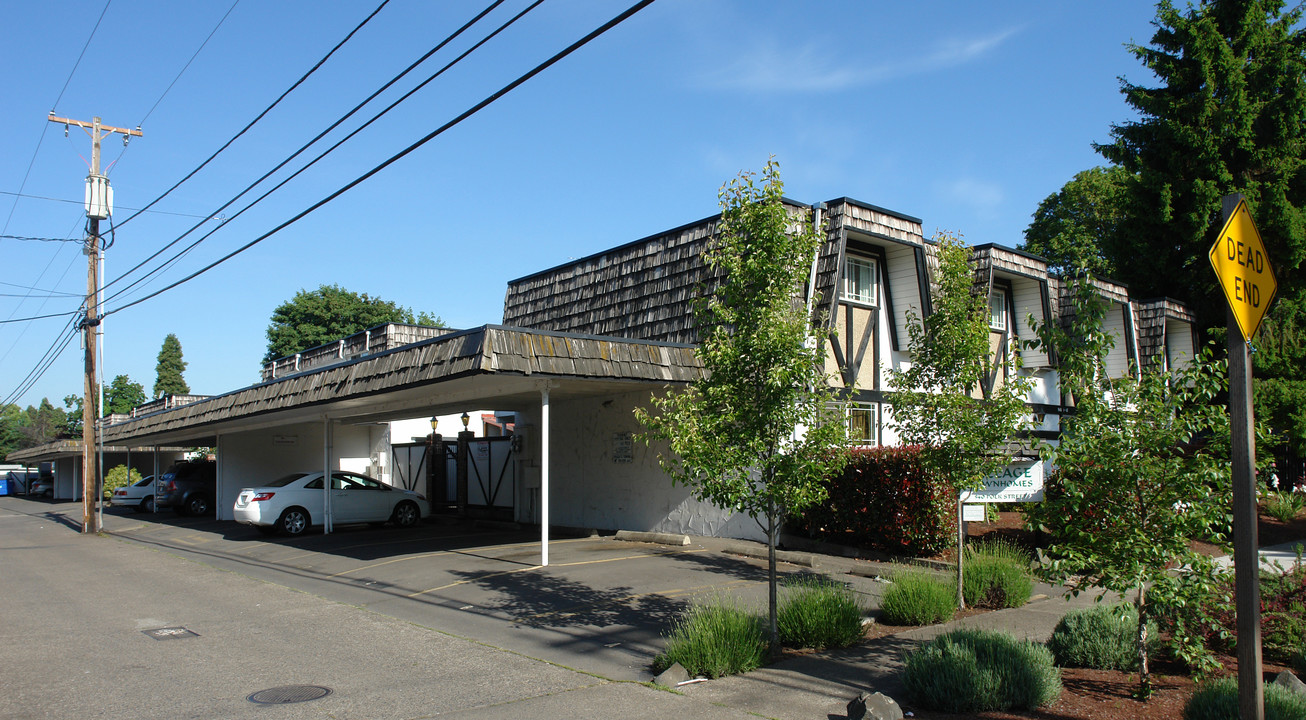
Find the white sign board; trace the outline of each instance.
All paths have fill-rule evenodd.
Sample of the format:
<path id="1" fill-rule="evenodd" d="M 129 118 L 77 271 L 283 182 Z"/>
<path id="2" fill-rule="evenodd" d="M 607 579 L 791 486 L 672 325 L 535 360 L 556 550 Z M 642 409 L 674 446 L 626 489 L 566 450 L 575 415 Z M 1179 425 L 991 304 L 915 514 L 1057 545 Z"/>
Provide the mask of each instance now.
<path id="1" fill-rule="evenodd" d="M 962 518 L 963 522 L 976 522 L 983 523 L 986 519 L 986 506 L 982 504 L 977 504 L 967 503 L 963 505 L 963 511 Z"/>
<path id="2" fill-rule="evenodd" d="M 1031 502 L 1042 501 L 1044 494 L 1044 468 L 1042 462 L 1024 462 L 1010 465 L 997 473 L 985 479 L 983 489 L 978 491 L 963 493 L 962 502 L 988 503 L 993 502 Z"/>

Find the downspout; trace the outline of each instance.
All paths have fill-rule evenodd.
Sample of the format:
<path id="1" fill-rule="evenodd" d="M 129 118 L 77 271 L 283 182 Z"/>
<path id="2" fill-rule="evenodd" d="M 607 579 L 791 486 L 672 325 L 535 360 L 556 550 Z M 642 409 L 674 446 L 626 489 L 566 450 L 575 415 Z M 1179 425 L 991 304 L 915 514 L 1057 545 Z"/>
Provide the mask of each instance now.
<path id="1" fill-rule="evenodd" d="M 820 255 L 825 241 L 823 237 L 815 250 L 810 272 L 806 302 L 807 324 L 809 329 L 808 334 L 810 336 L 815 299 L 815 285 Z M 822 211 L 827 207 L 826 203 L 822 202 L 811 206 L 813 213 L 813 233 L 819 235 L 822 227 Z"/>

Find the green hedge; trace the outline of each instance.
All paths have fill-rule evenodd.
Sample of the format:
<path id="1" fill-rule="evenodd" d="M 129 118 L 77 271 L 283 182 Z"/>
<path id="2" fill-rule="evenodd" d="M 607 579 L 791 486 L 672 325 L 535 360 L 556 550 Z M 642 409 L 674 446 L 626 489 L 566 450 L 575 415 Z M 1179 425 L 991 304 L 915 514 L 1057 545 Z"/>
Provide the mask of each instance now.
<path id="1" fill-rule="evenodd" d="M 924 469 L 919 446 L 855 449 L 843 474 L 830 480 L 828 500 L 790 521 L 790 528 L 815 538 L 907 556 L 931 556 L 951 546 L 956 537 L 955 491 L 949 483 Z"/>
<path id="2" fill-rule="evenodd" d="M 1060 672 L 1054 665 L 1052 653 L 1042 644 L 1017 640 L 1009 634 L 994 631 L 962 629 L 942 635 L 908 656 L 904 662 L 903 681 L 909 695 L 922 707 L 954 713 L 968 713 L 1001 710 L 1028 710 L 1051 703 L 1061 694 Z"/>

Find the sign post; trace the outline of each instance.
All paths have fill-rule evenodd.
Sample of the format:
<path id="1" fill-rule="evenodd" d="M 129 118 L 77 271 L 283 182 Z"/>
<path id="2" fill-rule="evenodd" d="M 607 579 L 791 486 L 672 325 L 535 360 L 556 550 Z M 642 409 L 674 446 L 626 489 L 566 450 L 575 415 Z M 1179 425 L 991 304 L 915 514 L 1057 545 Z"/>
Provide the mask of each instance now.
<path id="1" fill-rule="evenodd" d="M 1260 619 L 1259 557 L 1257 546 L 1257 509 L 1255 489 L 1255 450 L 1252 375 L 1248 346 L 1275 294 L 1277 285 L 1264 245 L 1242 196 L 1235 194 L 1223 197 L 1224 225 L 1208 255 L 1228 301 L 1228 343 L 1235 573 L 1237 650 L 1239 673 L 1239 716 L 1244 720 L 1264 719 Z M 1240 330 L 1241 340 L 1234 332 L 1235 325 Z"/>

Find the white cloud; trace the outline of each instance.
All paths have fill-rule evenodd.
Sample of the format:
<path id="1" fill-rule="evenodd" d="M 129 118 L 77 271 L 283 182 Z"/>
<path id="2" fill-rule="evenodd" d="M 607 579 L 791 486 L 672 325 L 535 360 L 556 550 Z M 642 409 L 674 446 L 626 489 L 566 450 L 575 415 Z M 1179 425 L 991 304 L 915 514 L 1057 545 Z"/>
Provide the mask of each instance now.
<path id="1" fill-rule="evenodd" d="M 827 45 L 810 43 L 800 46 L 784 45 L 771 38 L 744 52 L 722 70 L 705 75 L 701 80 L 710 87 L 769 93 L 821 93 L 877 84 L 963 65 L 978 59 L 992 51 L 1021 30 L 1018 26 L 983 37 L 950 40 L 939 43 L 926 54 L 904 57 L 869 65 L 858 65 L 836 56 Z"/>

